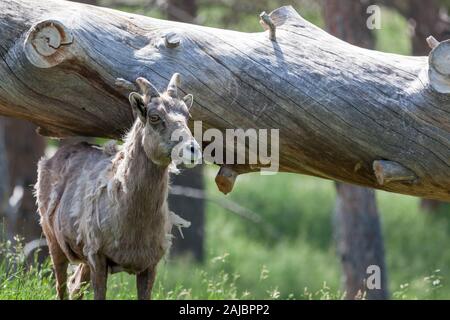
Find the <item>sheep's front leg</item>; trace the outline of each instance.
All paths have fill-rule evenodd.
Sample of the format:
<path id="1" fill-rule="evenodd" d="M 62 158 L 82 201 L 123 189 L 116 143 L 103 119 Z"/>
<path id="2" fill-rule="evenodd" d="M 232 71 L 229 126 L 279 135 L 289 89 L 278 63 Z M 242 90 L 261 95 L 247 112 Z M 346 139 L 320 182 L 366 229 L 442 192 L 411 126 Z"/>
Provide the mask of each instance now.
<path id="1" fill-rule="evenodd" d="M 153 287 L 156 275 L 156 267 L 150 267 L 141 273 L 137 274 L 137 291 L 138 299 L 141 300 L 150 300 L 151 298 L 152 289 Z"/>
<path id="2" fill-rule="evenodd" d="M 92 286 L 94 291 L 94 300 L 106 300 L 107 281 L 108 271 L 107 265 L 107 261 L 105 257 L 101 255 L 94 255 L 91 259 L 92 264 L 90 264 Z"/>

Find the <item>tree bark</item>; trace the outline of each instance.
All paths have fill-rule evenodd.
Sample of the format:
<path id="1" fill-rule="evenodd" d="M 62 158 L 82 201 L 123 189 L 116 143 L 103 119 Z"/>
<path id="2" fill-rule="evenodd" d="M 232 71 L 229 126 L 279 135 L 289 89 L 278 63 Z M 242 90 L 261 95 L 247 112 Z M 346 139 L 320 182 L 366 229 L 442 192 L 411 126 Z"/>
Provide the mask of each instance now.
<path id="1" fill-rule="evenodd" d="M 345 290 L 347 299 L 364 298 L 371 299 L 388 299 L 387 276 L 384 257 L 384 248 L 379 216 L 376 203 L 375 192 L 369 189 L 342 183 L 336 183 L 336 203 L 334 213 L 334 233 L 343 272 L 343 286 Z M 327 29 L 333 35 L 352 44 L 371 49 L 375 47 L 374 35 L 366 26 L 367 16 L 366 12 L 367 6 L 361 2 L 337 1 L 324 1 L 323 10 Z M 367 271 L 370 265 L 379 265 L 382 274 L 381 289 L 368 290 L 365 281 L 369 275 Z"/>
<path id="2" fill-rule="evenodd" d="M 174 238 L 173 245 L 172 254 L 180 256 L 180 255 L 191 254 L 194 259 L 199 262 L 203 261 L 204 257 L 204 242 L 205 208 L 204 199 L 193 199 L 178 195 L 169 195 L 169 208 L 176 213 L 180 215 L 185 219 L 191 222 L 191 226 L 184 231 L 183 230 L 184 238 L 183 240 L 179 234 Z M 167 0 L 167 15 L 169 20 L 184 22 L 193 22 L 197 14 L 196 0 Z M 187 187 L 204 190 L 203 171 L 203 166 L 198 166 L 193 169 L 181 171 L 181 174 L 173 176 L 172 181 L 172 185 Z"/>
<path id="3" fill-rule="evenodd" d="M 13 194 L 16 188 L 21 188 L 23 192 L 19 205 L 15 210 L 14 214 L 10 215 L 6 220 L 6 229 L 11 240 L 18 234 L 23 239 L 25 244 L 35 240 L 42 239 L 42 229 L 39 223 L 39 217 L 37 213 L 36 200 L 33 195 L 33 187 L 36 182 L 37 176 L 37 163 L 44 154 L 46 143 L 45 139 L 36 133 L 36 126 L 29 122 L 15 119 L 4 119 L 5 127 L 6 149 L 6 154 L 8 161 L 9 185 L 9 196 Z M 47 250 L 44 249 L 39 252 L 38 262 L 43 262 L 47 254 Z"/>
<path id="4" fill-rule="evenodd" d="M 52 136 L 85 135 L 119 138 L 131 124 L 133 118 L 127 99 L 128 91 L 115 86 L 116 77 L 133 82 L 137 76 L 145 76 L 160 87 L 164 86 L 175 71 L 184 75 L 181 91 L 195 94 L 196 102 L 192 111 L 193 119 L 202 120 L 205 128 L 280 128 L 280 167 L 281 171 L 301 173 L 395 192 L 450 201 L 450 129 L 448 117 L 450 87 L 444 61 L 448 43 L 444 42 L 435 48 L 429 63 L 427 57 L 407 57 L 361 49 L 340 41 L 304 20 L 290 7 L 282 7 L 269 14 L 276 30 L 276 41 L 270 41 L 268 32 L 244 33 L 164 21 L 81 4 L 59 1 L 6 0 L 0 3 L 0 114 L 27 119 L 39 125 L 41 133 Z M 375 175 L 373 165 L 376 160 L 385 160 L 414 173 L 415 179 L 403 180 L 394 179 L 382 185 Z M 241 174 L 259 169 L 244 165 L 234 169 Z"/>
<path id="5" fill-rule="evenodd" d="M 384 258 L 384 250 L 383 239 L 381 235 L 381 228 L 375 200 L 375 192 L 371 189 L 351 186 L 337 182 L 336 186 L 337 192 L 337 196 L 335 208 L 335 235 L 337 239 L 337 248 L 340 256 L 344 274 L 343 279 L 347 299 L 358 299 L 363 298 L 371 300 L 375 300 L 388 299 L 387 274 Z M 373 265 L 379 267 L 380 273 L 380 287 L 368 290 L 366 282 L 370 274 L 368 267 Z"/>

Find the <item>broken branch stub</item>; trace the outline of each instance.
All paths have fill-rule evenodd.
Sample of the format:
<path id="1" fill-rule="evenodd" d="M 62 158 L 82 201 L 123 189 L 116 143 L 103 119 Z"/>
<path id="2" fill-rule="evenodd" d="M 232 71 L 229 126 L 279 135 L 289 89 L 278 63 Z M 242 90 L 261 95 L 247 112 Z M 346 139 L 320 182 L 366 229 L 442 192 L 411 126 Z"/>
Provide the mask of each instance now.
<path id="1" fill-rule="evenodd" d="M 430 48 L 433 49 L 438 46 L 440 42 L 435 38 L 433 36 L 429 36 L 426 40 Z"/>
<path id="2" fill-rule="evenodd" d="M 269 15 L 268 15 L 265 11 L 260 14 L 260 23 L 265 30 L 269 30 L 269 36 L 270 40 L 275 41 L 276 41 L 276 27 L 273 21 Z"/>
<path id="3" fill-rule="evenodd" d="M 74 41 L 72 33 L 60 22 L 56 20 L 44 20 L 33 25 L 30 29 L 26 37 L 24 44 L 24 51 L 26 56 L 30 63 L 39 68 L 49 68 L 59 64 L 63 61 L 70 55 L 69 48 Z"/>
<path id="4" fill-rule="evenodd" d="M 396 162 L 392 161 L 378 160 L 373 162 L 373 169 L 376 177 L 379 184 L 382 185 L 388 184 L 392 182 L 409 182 L 414 183 L 417 179 L 416 174 L 407 168 Z"/>
<path id="5" fill-rule="evenodd" d="M 177 33 L 173 32 L 168 32 L 164 37 L 164 42 L 166 47 L 169 48 L 175 48 L 179 46 L 181 42 L 181 41 Z"/>
<path id="6" fill-rule="evenodd" d="M 231 192 L 234 186 L 238 173 L 229 167 L 227 166 L 221 166 L 221 167 L 215 179 L 216 184 L 218 188 L 222 193 L 227 194 Z"/>

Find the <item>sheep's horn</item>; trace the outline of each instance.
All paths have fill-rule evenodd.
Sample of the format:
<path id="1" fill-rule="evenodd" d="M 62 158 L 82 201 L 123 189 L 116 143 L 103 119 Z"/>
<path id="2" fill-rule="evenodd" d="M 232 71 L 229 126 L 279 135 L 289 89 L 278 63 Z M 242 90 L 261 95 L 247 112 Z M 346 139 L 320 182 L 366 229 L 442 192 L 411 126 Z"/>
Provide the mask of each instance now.
<path id="1" fill-rule="evenodd" d="M 136 82 L 139 86 L 142 92 L 143 96 L 158 97 L 160 96 L 160 94 L 156 88 L 146 79 L 142 77 L 140 77 L 136 79 Z"/>
<path id="2" fill-rule="evenodd" d="M 175 73 L 172 77 L 167 88 L 167 91 L 170 96 L 174 98 L 178 98 L 178 87 L 180 84 L 180 75 L 179 73 Z"/>

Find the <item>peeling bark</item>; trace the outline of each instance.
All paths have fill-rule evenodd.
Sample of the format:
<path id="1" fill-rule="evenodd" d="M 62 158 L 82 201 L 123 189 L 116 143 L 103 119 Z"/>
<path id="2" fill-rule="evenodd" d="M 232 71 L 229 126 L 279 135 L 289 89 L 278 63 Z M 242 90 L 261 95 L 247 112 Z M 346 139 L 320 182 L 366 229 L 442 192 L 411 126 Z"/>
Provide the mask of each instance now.
<path id="1" fill-rule="evenodd" d="M 174 71 L 183 74 L 182 92 L 194 93 L 196 100 L 192 113 L 194 119 L 204 121 L 204 127 L 229 128 L 280 128 L 280 167 L 282 171 L 301 173 L 412 195 L 450 201 L 450 126 L 448 121 L 450 105 L 448 95 L 435 90 L 443 83 L 435 84 L 428 77 L 428 59 L 424 57 L 408 57 L 361 49 L 339 40 L 302 19 L 292 7 L 282 7 L 269 14 L 276 28 L 276 41 L 269 40 L 268 31 L 259 33 L 243 33 L 159 20 L 81 4 L 59 1 L 5 0 L 0 6 L 0 114 L 27 119 L 39 125 L 43 134 L 56 136 L 85 135 L 119 138 L 132 123 L 132 115 L 126 98 L 128 91 L 115 86 L 115 78 L 123 78 L 131 82 L 143 74 L 154 83 L 166 83 Z M 418 179 L 414 184 L 402 181 L 379 186 L 372 167 L 375 160 L 393 161 L 414 172 Z M 163 37 L 171 32 L 177 34 L 181 44 L 175 48 L 167 48 Z M 47 32 L 34 28 L 50 21 Z M 48 49 L 44 42 L 34 41 L 49 35 Z M 241 166 L 238 173 L 252 171 L 248 166 Z M 42 56 L 38 59 L 33 58 L 33 49 Z"/>

